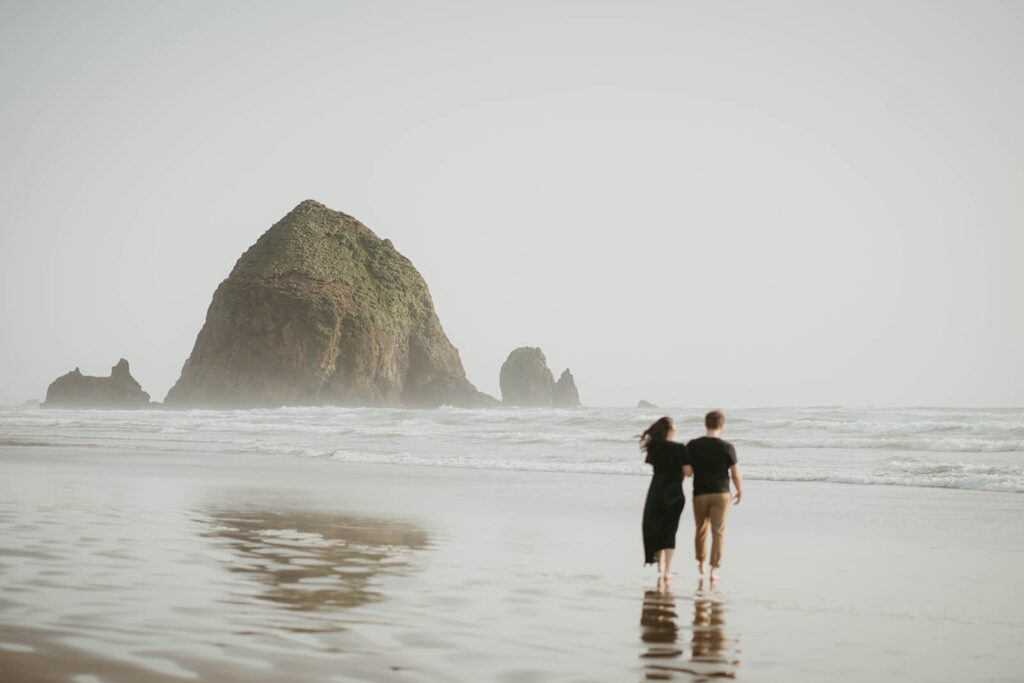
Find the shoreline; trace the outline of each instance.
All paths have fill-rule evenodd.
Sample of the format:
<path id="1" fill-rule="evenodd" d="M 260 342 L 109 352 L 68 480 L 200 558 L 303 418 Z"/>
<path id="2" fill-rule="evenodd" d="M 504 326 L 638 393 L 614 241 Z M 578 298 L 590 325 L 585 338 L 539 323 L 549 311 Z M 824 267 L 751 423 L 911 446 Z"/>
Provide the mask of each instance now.
<path id="1" fill-rule="evenodd" d="M 45 444 L 76 450 L 87 445 L 98 450 L 209 452 L 222 460 L 243 451 L 266 457 L 336 460 L 340 462 L 387 463 L 509 471 L 522 470 L 648 475 L 631 435 L 643 430 L 647 417 L 637 409 L 527 410 L 492 411 L 343 409 L 339 408 L 217 412 L 119 412 L 75 411 L 0 413 L 0 442 L 10 445 Z M 1024 493 L 1024 411 L 1014 410 L 1004 414 L 959 413 L 946 409 L 924 413 L 909 410 L 895 414 L 855 409 L 819 412 L 810 409 L 794 412 L 765 409 L 736 414 L 727 437 L 737 447 L 744 476 L 752 481 L 821 481 L 856 484 L 942 488 Z M 687 419 L 677 428 L 682 432 L 697 430 L 696 421 Z"/>
<path id="2" fill-rule="evenodd" d="M 24 671 L 29 680 L 66 680 L 63 674 L 92 675 L 108 681 L 230 680 L 621 680 L 654 671 L 684 681 L 711 667 L 745 680 L 1011 680 L 1024 665 L 1024 598 L 1017 589 L 1019 559 L 1024 551 L 1024 499 L 1014 494 L 945 489 L 751 481 L 729 519 L 720 585 L 700 592 L 692 560 L 692 509 L 688 500 L 677 538 L 676 579 L 667 593 L 658 593 L 655 569 L 643 567 L 639 525 L 647 478 L 622 474 L 510 471 L 275 458 L 129 451 L 0 448 L 1 576 L 6 589 L 0 611 L 0 671 Z"/>
<path id="3" fill-rule="evenodd" d="M 454 470 L 470 472 L 492 472 L 498 475 L 520 473 L 544 475 L 570 475 L 608 477 L 649 478 L 649 472 L 594 471 L 579 469 L 546 469 L 531 467 L 496 466 L 484 463 L 472 464 L 456 461 L 405 462 L 382 460 L 348 460 L 326 456 L 305 456 L 282 453 L 229 453 L 213 450 L 199 451 L 194 449 L 189 452 L 182 450 L 161 453 L 167 460 L 178 459 L 184 462 L 202 462 L 209 465 L 219 460 L 226 464 L 242 459 L 255 463 L 266 463 L 271 466 L 270 461 L 305 463 L 320 463 L 341 467 L 395 468 L 399 470 L 406 468 L 425 471 L 442 470 Z M 772 485 L 821 485 L 856 488 L 869 488 L 944 491 L 996 496 L 1024 494 L 1024 490 L 1008 490 L 962 487 L 946 485 L 874 481 L 843 481 L 821 476 L 783 478 L 743 471 L 743 480 Z M 20 449 L 39 454 L 43 457 L 58 457 L 65 453 L 118 456 L 132 459 L 132 453 L 154 450 L 132 446 L 113 448 L 106 444 L 86 444 L 66 445 L 44 442 L 20 442 L 0 440 L 0 459 L 6 451 L 12 453 Z M 865 449 L 847 448 L 823 449 L 822 452 L 845 454 L 875 454 Z M 742 452 L 746 454 L 753 452 L 771 456 L 772 450 L 745 446 Z M 921 452 L 892 450 L 891 456 L 921 455 Z M 942 456 L 973 455 L 969 452 L 945 452 L 940 454 L 929 453 Z M 684 483 L 687 499 L 691 498 L 691 480 Z M 71 462 L 81 462 L 81 456 L 73 456 Z M 814 449 L 788 449 L 791 451 L 805 451 Z"/>

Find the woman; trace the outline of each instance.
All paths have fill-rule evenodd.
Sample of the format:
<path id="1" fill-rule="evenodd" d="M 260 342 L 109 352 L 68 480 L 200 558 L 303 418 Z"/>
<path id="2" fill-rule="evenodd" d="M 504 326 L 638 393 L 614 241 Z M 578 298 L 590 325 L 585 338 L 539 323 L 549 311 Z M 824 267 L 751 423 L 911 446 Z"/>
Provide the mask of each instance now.
<path id="1" fill-rule="evenodd" d="M 653 466 L 654 471 L 649 488 L 644 509 L 642 526 L 646 565 L 657 561 L 659 572 L 667 578 L 671 577 L 670 568 L 675 546 L 675 538 L 681 513 L 686 502 L 682 487 L 683 478 L 692 474 L 686 448 L 683 444 L 670 441 L 674 434 L 674 426 L 670 417 L 661 417 L 640 435 L 640 447 L 646 454 L 645 461 Z"/>

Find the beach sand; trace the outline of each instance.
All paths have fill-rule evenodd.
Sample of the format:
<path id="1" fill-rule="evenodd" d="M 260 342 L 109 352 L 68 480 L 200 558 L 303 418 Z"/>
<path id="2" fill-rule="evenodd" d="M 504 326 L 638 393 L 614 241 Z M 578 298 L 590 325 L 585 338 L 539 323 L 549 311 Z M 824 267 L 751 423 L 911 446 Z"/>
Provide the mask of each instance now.
<path id="1" fill-rule="evenodd" d="M 700 588 L 692 556 L 692 511 L 688 500 L 678 538 L 675 582 L 659 591 L 655 569 L 644 566 L 639 521 L 648 480 L 632 476 L 349 464 L 315 459 L 171 455 L 157 452 L 0 447 L 0 681 L 133 681 L 564 681 L 701 680 L 724 676 L 749 681 L 1012 681 L 1024 676 L 1024 591 L 1019 586 L 1024 557 L 1024 495 L 955 490 L 747 481 L 744 501 L 731 511 L 720 584 Z"/>

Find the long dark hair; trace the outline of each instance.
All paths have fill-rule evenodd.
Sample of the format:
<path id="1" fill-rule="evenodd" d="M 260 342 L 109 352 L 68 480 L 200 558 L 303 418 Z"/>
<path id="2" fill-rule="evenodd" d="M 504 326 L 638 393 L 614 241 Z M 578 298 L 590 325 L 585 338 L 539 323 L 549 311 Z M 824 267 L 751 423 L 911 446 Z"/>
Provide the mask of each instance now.
<path id="1" fill-rule="evenodd" d="M 648 427 L 642 434 L 637 437 L 640 441 L 640 447 L 648 456 L 644 459 L 649 461 L 651 447 L 655 444 L 667 441 L 668 436 L 674 427 L 673 420 L 669 417 L 665 416 L 660 418 Z"/>

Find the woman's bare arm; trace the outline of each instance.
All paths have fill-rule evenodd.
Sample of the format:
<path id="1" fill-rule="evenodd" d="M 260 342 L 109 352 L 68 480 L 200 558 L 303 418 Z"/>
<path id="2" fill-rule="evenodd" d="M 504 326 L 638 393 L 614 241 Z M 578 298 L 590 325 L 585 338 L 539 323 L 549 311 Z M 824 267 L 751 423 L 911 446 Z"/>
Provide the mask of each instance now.
<path id="1" fill-rule="evenodd" d="M 693 476 L 693 470 L 691 465 L 683 465 L 682 469 L 683 471 L 684 478 Z"/>
<path id="2" fill-rule="evenodd" d="M 730 467 L 730 471 L 736 491 L 734 499 L 734 504 L 739 504 L 742 497 L 742 478 L 738 464 L 735 464 Z"/>

